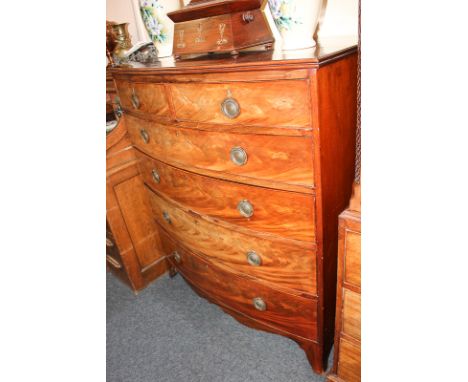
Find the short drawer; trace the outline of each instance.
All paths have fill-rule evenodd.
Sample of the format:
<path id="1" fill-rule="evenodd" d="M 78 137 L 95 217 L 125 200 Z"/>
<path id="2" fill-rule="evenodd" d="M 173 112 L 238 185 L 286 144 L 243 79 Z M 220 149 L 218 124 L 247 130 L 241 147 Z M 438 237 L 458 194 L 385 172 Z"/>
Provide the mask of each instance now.
<path id="1" fill-rule="evenodd" d="M 360 287 L 361 283 L 361 263 L 360 259 L 361 253 L 361 234 L 357 232 L 346 230 L 345 237 L 344 260 L 344 281 L 354 285 Z"/>
<path id="2" fill-rule="evenodd" d="M 163 84 L 144 83 L 134 83 L 123 81 L 116 81 L 120 102 L 124 109 L 139 113 L 146 113 L 158 117 L 162 117 L 165 119 L 170 119 L 170 111 L 168 99 L 165 87 Z"/>
<path id="3" fill-rule="evenodd" d="M 220 268 L 208 261 L 186 250 L 162 234 L 164 250 L 169 257 L 169 261 L 177 268 L 187 280 L 219 303 L 277 329 L 312 340 L 317 339 L 317 301 L 314 299 L 295 296 L 272 289 L 262 284 L 244 278 Z"/>
<path id="4" fill-rule="evenodd" d="M 237 176 L 248 182 L 254 183 L 255 179 L 271 182 L 279 182 L 311 189 L 314 185 L 312 137 L 277 136 L 240 134 L 202 131 L 194 129 L 177 127 L 142 120 L 127 115 L 127 124 L 131 139 L 138 148 L 153 157 L 169 164 L 189 170 L 207 170 L 214 176 L 220 176 L 224 174 Z"/>
<path id="5" fill-rule="evenodd" d="M 343 289 L 343 306 L 342 323 L 343 321 L 342 331 L 347 334 L 358 340 L 362 339 L 361 338 L 361 298 L 360 294 L 354 292 L 346 289 Z"/>
<path id="6" fill-rule="evenodd" d="M 343 338 L 340 338 L 339 347 L 338 362 L 337 373 L 338 377 L 347 382 L 361 382 L 361 350 L 359 345 L 349 341 Z"/>
<path id="7" fill-rule="evenodd" d="M 234 124 L 295 127 L 308 127 L 311 123 L 309 87 L 307 80 L 285 80 L 283 81 L 269 81 L 253 83 L 182 83 L 170 85 L 171 92 L 177 119 L 180 120 L 209 123 Z"/>
<path id="8" fill-rule="evenodd" d="M 315 197 L 311 195 L 270 189 L 242 184 L 205 176 L 182 170 L 151 158 L 139 153 L 139 165 L 141 173 L 146 184 L 171 199 L 200 214 L 238 226 L 261 232 L 266 232 L 292 239 L 307 241 L 315 241 Z"/>
<path id="9" fill-rule="evenodd" d="M 285 239 L 276 240 L 240 233 L 223 227 L 202 218 L 192 212 L 185 211 L 149 190 L 151 203 L 156 221 L 177 241 L 184 244 L 189 250 L 202 254 L 211 260 L 233 271 L 255 277 L 272 284 L 277 288 L 287 289 L 296 294 L 301 294 L 305 293 L 315 295 L 317 291 L 316 274 L 316 257 L 315 246 L 311 243 L 306 246 L 296 245 Z"/>

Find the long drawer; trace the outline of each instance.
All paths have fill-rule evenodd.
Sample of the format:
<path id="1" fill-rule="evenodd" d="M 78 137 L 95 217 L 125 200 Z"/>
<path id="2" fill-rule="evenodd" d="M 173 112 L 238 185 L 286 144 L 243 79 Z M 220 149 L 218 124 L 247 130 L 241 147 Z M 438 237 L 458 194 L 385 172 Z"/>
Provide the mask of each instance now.
<path id="1" fill-rule="evenodd" d="M 309 241 L 315 241 L 315 197 L 312 195 L 288 192 L 246 185 L 191 173 L 163 163 L 140 153 L 139 158 L 140 171 L 146 184 L 153 189 L 182 204 L 191 210 L 238 226 L 262 232 L 267 232 L 277 235 L 298 240 Z"/>
<path id="2" fill-rule="evenodd" d="M 172 126 L 148 121 L 127 115 L 127 123 L 130 136 L 134 144 L 142 151 L 155 158 L 178 167 L 196 170 L 209 170 L 216 177 L 226 174 L 241 176 L 251 182 L 256 179 L 272 182 L 278 182 L 311 189 L 314 185 L 312 137 L 278 136 L 230 133 L 213 131 L 206 131 Z"/>
<path id="3" fill-rule="evenodd" d="M 177 119 L 199 122 L 275 126 L 306 127 L 310 125 L 311 113 L 309 107 L 310 101 L 308 81 L 303 80 L 287 80 L 283 81 L 268 81 L 257 83 L 186 83 L 170 84 L 171 92 Z"/>
<path id="4" fill-rule="evenodd" d="M 221 304 L 278 329 L 312 340 L 317 340 L 317 301 L 314 299 L 295 296 L 272 289 L 262 284 L 244 278 L 220 268 L 210 262 L 186 250 L 171 239 L 166 234 L 162 233 L 163 248 L 171 263 L 192 283 Z"/>
<path id="5" fill-rule="evenodd" d="M 296 294 L 306 293 L 316 295 L 317 291 L 316 272 L 316 247 L 311 243 L 306 246 L 293 245 L 290 240 L 281 239 L 273 240 L 237 232 L 208 221 L 192 212 L 185 211 L 153 192 L 149 191 L 152 206 L 157 222 L 177 240 L 196 253 L 201 253 L 208 258 L 233 271 L 256 277 L 269 283 L 278 288 L 294 290 Z"/>

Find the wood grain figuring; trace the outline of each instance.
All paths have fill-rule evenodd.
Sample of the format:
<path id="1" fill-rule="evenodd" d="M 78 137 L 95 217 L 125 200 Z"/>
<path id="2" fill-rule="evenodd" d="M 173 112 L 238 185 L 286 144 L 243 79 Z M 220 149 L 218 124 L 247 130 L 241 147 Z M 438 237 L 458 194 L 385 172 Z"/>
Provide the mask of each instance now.
<path id="1" fill-rule="evenodd" d="M 145 164 L 139 161 L 160 235 L 171 237 L 161 242 L 163 247 L 171 240 L 189 255 L 189 267 L 170 261 L 173 275 L 177 266 L 194 289 L 247 325 L 293 338 L 302 348 L 315 372 L 322 373 L 333 341 L 335 308 L 337 281 L 338 216 L 348 203 L 354 176 L 357 63 L 356 47 L 348 43 L 322 44 L 306 52 L 294 52 L 295 59 L 287 59 L 288 53 L 277 51 L 239 55 L 236 59 L 221 54 L 180 60 L 162 59 L 158 65 L 134 64 L 129 67 L 112 68 L 112 72 L 119 81 L 149 85 L 163 85 L 167 104 L 161 107 L 167 113 L 163 116 L 131 109 L 124 109 L 130 139 L 139 152 L 152 158 Z M 253 298 L 253 289 L 272 299 L 273 315 L 252 311 L 246 300 Z M 235 201 L 248 190 L 247 198 L 253 198 L 254 214 L 248 221 L 236 218 Z M 230 95 L 240 106 L 240 115 L 229 120 L 221 113 L 221 102 Z M 238 166 L 231 162 L 230 152 L 233 147 L 244 148 L 248 158 L 246 164 Z M 261 265 L 249 265 L 247 255 L 250 250 L 260 255 Z M 162 180 L 156 184 L 149 178 L 148 168 L 157 167 Z M 345 282 L 348 291 L 359 293 L 361 288 Z M 142 128 L 148 133 L 149 140 L 146 144 L 141 136 Z M 353 343 L 358 341 L 347 333 L 341 337 Z M 355 311 L 355 305 L 349 303 L 345 311 Z M 307 300 L 316 304 L 312 315 Z M 340 343 L 335 343 L 338 363 Z M 313 213 L 308 205 L 313 199 Z M 339 338 L 343 322 L 337 318 L 340 325 Z"/>
<path id="2" fill-rule="evenodd" d="M 224 265 L 233 271 L 253 276 L 273 284 L 274 287 L 279 287 L 295 290 L 312 294 L 316 294 L 316 280 L 314 247 L 311 243 L 310 248 L 293 245 L 291 241 L 281 240 L 269 240 L 254 236 L 244 235 L 209 222 L 194 214 L 176 207 L 156 194 L 152 192 L 150 199 L 153 209 L 155 218 L 162 227 L 169 232 L 174 239 L 182 243 L 190 250 L 205 255 L 210 259 Z M 259 254 L 262 260 L 262 266 L 252 266 L 247 261 L 247 252 L 252 250 Z M 169 215 L 170 223 L 163 218 L 164 211 Z"/>
<path id="3" fill-rule="evenodd" d="M 173 54 L 177 56 L 199 53 L 229 52 L 238 55 L 238 50 L 248 47 L 273 43 L 274 39 L 267 20 L 263 12 L 259 9 L 253 9 L 246 12 L 242 11 L 233 13 L 217 14 L 213 14 L 212 8 L 206 8 L 202 14 L 194 15 L 194 7 L 190 6 L 174 13 L 167 14 L 170 17 L 176 17 L 177 21 L 174 27 L 174 35 Z M 190 15 L 182 20 L 180 16 L 186 16 Z M 249 16 L 249 20 L 245 20 L 245 16 Z"/>
<path id="4" fill-rule="evenodd" d="M 169 13 L 168 14 L 171 20 L 177 23 L 200 18 L 212 17 L 229 13 L 258 9 L 262 6 L 264 0 L 246 0 L 236 1 L 230 0 L 218 1 L 196 0 L 192 0 L 188 6 L 182 7 L 183 8 Z"/>
<path id="5" fill-rule="evenodd" d="M 169 258 L 173 266 L 195 285 L 216 300 L 233 309 L 255 319 L 263 322 L 275 328 L 312 340 L 316 339 L 316 327 L 317 305 L 315 300 L 291 295 L 285 295 L 281 292 L 269 288 L 262 284 L 243 278 L 234 273 L 228 272 L 175 244 L 168 237 L 163 239 L 167 255 L 177 251 L 181 257 L 180 263 L 174 262 L 173 256 Z M 261 297 L 266 302 L 266 311 L 258 311 L 253 304 L 253 298 Z"/>
<path id="6" fill-rule="evenodd" d="M 179 203 L 199 214 L 207 215 L 214 219 L 219 219 L 228 223 L 244 227 L 255 231 L 266 232 L 292 239 L 314 242 L 315 238 L 315 201 L 313 195 L 294 193 L 239 184 L 199 175 L 172 167 L 140 153 L 139 158 L 139 167 L 145 183 L 154 190 Z M 239 214 L 238 205 L 241 200 L 248 200 L 254 208 L 254 214 L 250 219 Z M 155 181 L 153 174 L 154 170 L 159 176 L 159 182 Z"/>
<path id="7" fill-rule="evenodd" d="M 360 257 L 361 251 L 361 236 L 359 232 L 347 230 L 345 238 L 345 253 L 346 251 L 344 270 L 344 281 L 359 287 L 361 283 Z"/>
<path id="8" fill-rule="evenodd" d="M 257 83 L 243 83 L 195 84 L 191 83 L 183 84 L 172 84 L 170 87 L 176 112 L 176 118 L 179 120 L 214 123 L 231 124 L 277 126 L 300 127 L 308 127 L 311 123 L 310 118 L 308 81 L 291 80 L 289 81 L 276 81 Z M 232 120 L 224 115 L 221 109 L 222 102 L 228 97 L 236 99 L 240 106 L 240 115 Z"/>
<path id="9" fill-rule="evenodd" d="M 222 308 L 225 313 L 229 314 L 239 322 L 251 328 L 264 331 L 283 335 L 292 339 L 303 349 L 307 357 L 315 372 L 319 374 L 323 373 L 321 346 L 315 341 L 305 339 L 294 334 L 286 332 L 271 326 L 262 321 L 257 320 L 253 318 L 227 307 L 222 301 L 215 300 L 212 295 L 208 294 L 193 284 L 189 279 L 185 278 L 187 282 L 197 294 Z"/>
<path id="10" fill-rule="evenodd" d="M 358 340 L 361 340 L 361 298 L 360 294 L 344 289 L 343 292 L 343 326 L 342 331 L 346 334 L 351 336 Z"/>
<path id="11" fill-rule="evenodd" d="M 114 191 L 129 233 L 136 251 L 140 267 L 144 268 L 153 263 L 163 255 L 156 250 L 160 247 L 159 238 L 154 223 L 146 190 L 140 177 L 134 177 L 115 186 Z"/>
<path id="12" fill-rule="evenodd" d="M 360 362 L 361 314 L 360 277 L 360 233 L 361 229 L 360 206 L 360 187 L 354 183 L 353 196 L 351 204 L 353 210 L 348 209 L 341 213 L 339 219 L 339 237 L 338 260 L 337 288 L 335 335 L 335 352 L 333 366 L 327 381 L 341 382 L 360 381 Z M 347 283 L 345 279 L 348 270 L 353 269 L 355 277 L 353 281 L 359 281 L 358 284 Z M 352 258 L 351 263 L 349 259 L 350 254 Z"/>
<path id="13" fill-rule="evenodd" d="M 168 125 L 153 123 L 131 117 L 127 121 L 130 136 L 135 145 L 142 151 L 153 157 L 171 165 L 189 170 L 194 167 L 211 171 L 214 176 L 221 177 L 225 174 L 241 176 L 254 184 L 256 179 L 272 182 L 278 182 L 309 189 L 313 188 L 314 183 L 312 147 L 313 143 L 311 138 L 297 137 L 284 137 L 280 138 L 272 136 L 235 134 L 198 131 L 191 129 L 175 128 Z M 230 158 L 230 150 L 236 147 L 242 147 L 248 155 L 247 164 L 239 166 L 233 163 Z M 141 129 L 145 129 L 149 135 L 149 141 L 146 145 L 141 136 Z"/>
<path id="14" fill-rule="evenodd" d="M 340 61 L 357 53 L 357 45 L 354 37 L 345 38 L 330 39 L 325 43 L 320 43 L 313 49 L 305 49 L 296 52 L 292 55 L 279 49 L 259 52 L 243 52 L 237 57 L 233 57 L 228 54 L 207 55 L 181 60 L 175 60 L 174 57 L 161 58 L 158 65 L 133 62 L 126 66 L 118 66 L 111 68 L 111 73 L 117 80 L 133 78 L 139 81 L 156 82 L 164 77 L 167 82 L 177 81 L 176 77 L 181 75 L 185 83 L 187 76 L 197 75 L 216 76 L 222 80 L 226 76 L 234 76 L 239 81 L 247 81 L 254 76 L 258 79 L 262 78 L 263 73 L 282 72 L 281 76 L 294 75 L 295 71 L 303 74 L 305 69 L 317 69 Z M 245 78 L 241 76 L 247 71 L 252 75 Z M 170 75 L 170 79 L 163 76 Z"/>
<path id="15" fill-rule="evenodd" d="M 340 358 L 338 362 L 338 376 L 343 380 L 347 382 L 361 382 L 361 354 L 360 347 L 349 341 L 341 337 L 340 344 Z"/>
<path id="16" fill-rule="evenodd" d="M 148 113 L 154 116 L 163 118 L 164 119 L 170 119 L 171 117 L 168 98 L 163 84 L 152 84 L 134 83 L 122 81 L 116 81 L 120 102 L 124 110 L 131 110 L 136 113 Z M 135 94 L 139 102 L 139 106 L 136 108 L 132 102 L 132 95 Z"/>
<path id="17" fill-rule="evenodd" d="M 338 231 L 338 216 L 346 207 L 350 199 L 354 176 L 354 167 L 356 131 L 357 55 L 352 54 L 333 63 L 313 70 L 311 79 L 313 122 L 314 128 L 315 153 L 316 163 L 317 212 L 318 220 L 317 228 L 318 260 L 318 283 L 319 295 L 323 296 L 320 302 L 324 317 L 319 317 L 319 333 L 323 333 L 324 358 L 333 345 L 333 339 L 336 296 Z M 323 359 L 325 365 L 327 360 Z"/>
<path id="18" fill-rule="evenodd" d="M 140 176 L 134 150 L 131 146 L 126 127 L 124 117 L 115 129 L 107 135 L 106 140 L 106 203 L 107 237 L 111 239 L 114 245 L 107 248 L 106 255 L 108 267 L 113 273 L 129 285 L 135 292 L 140 290 L 167 270 L 167 261 L 162 255 L 157 226 L 153 219 L 147 192 Z"/>

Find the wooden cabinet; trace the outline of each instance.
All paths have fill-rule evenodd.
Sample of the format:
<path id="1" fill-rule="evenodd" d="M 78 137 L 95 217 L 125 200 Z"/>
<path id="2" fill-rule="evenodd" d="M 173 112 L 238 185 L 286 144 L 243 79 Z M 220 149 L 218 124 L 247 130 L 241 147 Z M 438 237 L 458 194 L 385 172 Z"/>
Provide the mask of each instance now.
<path id="1" fill-rule="evenodd" d="M 131 287 L 135 291 L 142 289 L 150 282 L 167 271 L 167 261 L 161 249 L 159 234 L 157 227 L 153 219 L 149 198 L 139 172 L 137 158 L 128 138 L 124 118 L 119 124 L 107 137 L 106 222 L 106 258 L 108 268 Z"/>
<path id="2" fill-rule="evenodd" d="M 356 185 L 351 205 L 339 216 L 339 241 L 338 264 L 337 297 L 336 311 L 334 361 L 331 373 L 328 377 L 328 382 L 359 382 L 361 378 L 361 303 L 361 235 L 360 200 L 360 187 Z"/>
<path id="3" fill-rule="evenodd" d="M 160 251 L 170 264 L 171 273 L 179 272 L 196 291 L 248 326 L 286 336 L 296 341 L 304 350 L 314 370 L 321 374 L 333 341 L 333 327 L 335 307 L 338 215 L 348 204 L 354 175 L 356 109 L 356 80 L 357 60 L 356 47 L 345 43 L 333 47 L 321 46 L 308 55 L 291 60 L 282 59 L 281 52 L 248 53 L 235 58 L 211 57 L 177 61 L 163 58 L 160 66 L 139 65 L 112 68 L 122 104 L 130 139 L 136 150 L 136 159 L 151 210 L 148 220 L 157 224 Z M 125 199 L 128 203 L 134 197 L 129 187 Z"/>

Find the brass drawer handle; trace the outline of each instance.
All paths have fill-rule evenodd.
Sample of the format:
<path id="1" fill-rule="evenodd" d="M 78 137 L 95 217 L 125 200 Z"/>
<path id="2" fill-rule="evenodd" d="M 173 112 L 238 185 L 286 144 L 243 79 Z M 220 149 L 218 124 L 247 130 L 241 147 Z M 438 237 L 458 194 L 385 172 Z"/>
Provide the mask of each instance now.
<path id="1" fill-rule="evenodd" d="M 266 305 L 265 301 L 261 298 L 259 297 L 257 297 L 253 299 L 253 304 L 255 308 L 256 309 L 260 311 L 265 311 L 266 309 Z"/>
<path id="2" fill-rule="evenodd" d="M 247 162 L 247 154 L 245 150 L 243 148 L 239 147 L 235 147 L 231 149 L 230 154 L 230 158 L 232 162 L 236 165 L 241 166 L 246 164 Z"/>
<path id="3" fill-rule="evenodd" d="M 132 104 L 135 109 L 139 109 L 140 105 L 140 102 L 138 97 L 136 93 L 134 88 L 132 88 L 132 92 L 131 99 Z"/>
<path id="4" fill-rule="evenodd" d="M 164 220 L 170 224 L 172 223 L 171 220 L 169 213 L 165 211 L 163 211 L 163 216 Z"/>
<path id="5" fill-rule="evenodd" d="M 113 247 L 114 245 L 114 244 L 112 240 L 108 238 L 106 238 L 106 247 Z"/>
<path id="6" fill-rule="evenodd" d="M 145 143 L 147 144 L 148 143 L 150 138 L 148 133 L 145 129 L 141 129 L 140 131 L 140 135 L 144 142 Z"/>
<path id="7" fill-rule="evenodd" d="M 176 251 L 175 250 L 172 254 L 173 257 L 176 263 L 180 263 L 181 261 L 181 255 Z"/>
<path id="8" fill-rule="evenodd" d="M 247 261 L 250 265 L 255 266 L 259 266 L 262 264 L 262 260 L 260 256 L 254 251 L 248 251 L 247 254 Z"/>
<path id="9" fill-rule="evenodd" d="M 152 178 L 155 183 L 160 183 L 160 176 L 158 172 L 156 171 L 158 170 L 153 169 L 152 172 Z"/>
<path id="10" fill-rule="evenodd" d="M 251 203 L 247 200 L 243 200 L 239 202 L 237 206 L 237 210 L 239 211 L 240 215 L 244 217 L 249 218 L 254 215 L 254 209 Z"/>
<path id="11" fill-rule="evenodd" d="M 227 97 L 221 104 L 221 110 L 223 114 L 227 117 L 231 119 L 237 118 L 240 114 L 240 106 L 236 99 L 235 99 L 231 97 Z"/>

